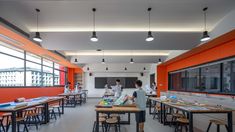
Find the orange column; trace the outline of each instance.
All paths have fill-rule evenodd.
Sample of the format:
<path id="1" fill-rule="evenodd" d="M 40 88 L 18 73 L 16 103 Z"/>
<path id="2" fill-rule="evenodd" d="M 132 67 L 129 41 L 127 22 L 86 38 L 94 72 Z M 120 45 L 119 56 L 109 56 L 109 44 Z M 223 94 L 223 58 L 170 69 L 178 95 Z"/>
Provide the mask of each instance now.
<path id="1" fill-rule="evenodd" d="M 160 92 L 165 91 L 169 90 L 168 89 L 168 76 L 166 66 L 162 65 L 158 65 L 160 66 L 157 66 L 157 93 L 158 97 L 160 96 Z"/>
<path id="2" fill-rule="evenodd" d="M 70 85 L 70 89 L 73 89 L 74 87 L 74 70 L 75 72 L 74 68 L 68 68 L 68 82 L 72 83 Z"/>

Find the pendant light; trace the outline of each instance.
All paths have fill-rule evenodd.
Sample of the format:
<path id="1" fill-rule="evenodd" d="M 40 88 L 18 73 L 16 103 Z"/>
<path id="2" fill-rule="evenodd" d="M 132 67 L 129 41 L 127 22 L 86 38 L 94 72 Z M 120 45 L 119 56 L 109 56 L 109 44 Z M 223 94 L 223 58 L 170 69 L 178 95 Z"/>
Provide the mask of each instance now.
<path id="1" fill-rule="evenodd" d="M 161 58 L 158 59 L 158 64 L 161 64 L 162 62 Z"/>
<path id="2" fill-rule="evenodd" d="M 148 37 L 147 35 L 146 41 L 148 41 L 149 42 L 154 40 L 154 38 L 151 31 L 150 30 L 150 16 L 151 8 L 148 8 L 147 10 L 148 12 L 149 22 L 149 26 Z"/>
<path id="3" fill-rule="evenodd" d="M 108 67 L 106 67 L 106 71 L 108 71 Z"/>
<path id="4" fill-rule="evenodd" d="M 92 42 L 97 42 L 98 40 L 98 38 L 96 34 L 95 27 L 95 16 L 96 8 L 94 8 L 92 9 L 93 13 L 93 30 L 92 35 L 90 39 Z"/>
<path id="5" fill-rule="evenodd" d="M 91 70 L 89 69 L 91 68 L 87 67 L 87 71 Z"/>
<path id="6" fill-rule="evenodd" d="M 204 7 L 206 8 L 203 8 L 204 16 L 204 30 L 203 35 L 201 39 L 201 43 L 202 42 L 210 40 L 210 37 L 207 30 L 207 24 L 206 26 L 207 22 L 207 17 L 206 19 L 207 15 L 207 11 L 208 7 Z"/>
<path id="7" fill-rule="evenodd" d="M 135 63 L 134 62 L 133 58 L 131 58 L 130 61 L 131 64 Z"/>
<path id="8" fill-rule="evenodd" d="M 127 68 L 127 67 L 125 67 L 124 69 L 126 72 Z"/>
<path id="9" fill-rule="evenodd" d="M 36 32 L 34 37 L 33 38 L 34 41 L 38 42 L 42 42 L 42 38 L 40 37 L 40 33 L 38 31 L 38 17 L 40 10 L 39 9 L 35 9 L 37 14 L 37 32 Z"/>
<path id="10" fill-rule="evenodd" d="M 104 50 L 103 53 L 103 58 L 101 63 L 104 64 L 105 64 L 104 54 Z"/>
<path id="11" fill-rule="evenodd" d="M 145 71 L 146 69 L 144 66 L 143 70 Z"/>
<path id="12" fill-rule="evenodd" d="M 74 61 L 75 62 L 76 62 L 77 64 L 78 60 L 76 57 Z"/>

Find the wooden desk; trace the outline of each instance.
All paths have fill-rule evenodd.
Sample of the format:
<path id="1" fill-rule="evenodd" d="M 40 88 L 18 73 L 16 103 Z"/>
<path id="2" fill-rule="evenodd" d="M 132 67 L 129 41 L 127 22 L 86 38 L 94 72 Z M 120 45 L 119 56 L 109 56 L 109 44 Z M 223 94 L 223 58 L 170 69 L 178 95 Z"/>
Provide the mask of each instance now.
<path id="1" fill-rule="evenodd" d="M 221 107 L 220 108 L 215 106 L 207 105 L 199 106 L 201 105 L 196 105 L 192 103 L 186 102 L 181 103 L 177 102 L 175 103 L 167 101 L 162 101 L 158 98 L 151 98 L 151 100 L 156 101 L 156 102 L 161 104 L 161 123 L 166 124 L 166 111 L 164 110 L 166 107 L 167 106 L 171 108 L 177 109 L 182 111 L 186 113 L 188 113 L 187 114 L 189 121 L 189 132 L 193 132 L 193 115 L 196 114 L 208 114 L 212 113 L 221 114 L 227 114 L 227 121 L 229 132 L 233 132 L 233 128 L 232 113 L 233 110 L 229 108 Z"/>
<path id="2" fill-rule="evenodd" d="M 128 114 L 133 113 L 137 113 L 141 111 L 136 107 L 117 107 L 113 106 L 112 108 L 97 108 L 95 109 L 96 113 L 96 122 L 99 122 L 99 113 L 109 113 L 107 114 L 116 113 L 130 113 Z M 139 125 L 140 124 L 136 123 L 136 132 L 139 132 Z M 96 132 L 99 132 L 99 123 L 97 123 L 96 128 Z"/>
<path id="3" fill-rule="evenodd" d="M 45 124 L 48 123 L 50 119 L 49 112 L 49 104 L 52 103 L 58 102 L 62 101 L 62 114 L 64 114 L 64 98 L 60 97 L 42 97 L 40 98 L 35 98 L 26 100 L 27 105 L 20 107 L 15 107 L 14 104 L 16 103 L 12 102 L 8 102 L 11 104 L 13 104 L 13 105 L 0 108 L 0 112 L 8 112 L 12 114 L 11 116 L 12 126 L 12 132 L 16 132 L 17 131 L 16 126 L 16 121 L 17 113 L 22 113 L 23 110 L 34 107 L 41 105 L 43 105 L 44 111 L 44 121 L 41 122 Z"/>
<path id="4" fill-rule="evenodd" d="M 72 105 L 74 107 L 76 107 L 77 103 L 78 105 L 78 100 L 77 102 L 76 97 L 79 97 L 79 104 L 82 105 L 82 94 L 84 94 L 84 92 L 80 92 L 78 93 L 64 93 L 57 95 L 60 96 L 64 97 L 68 99 L 70 98 L 68 97 L 72 97 L 72 100 L 68 100 L 70 101 L 68 103 Z M 67 104 L 66 105 L 67 107 Z"/>

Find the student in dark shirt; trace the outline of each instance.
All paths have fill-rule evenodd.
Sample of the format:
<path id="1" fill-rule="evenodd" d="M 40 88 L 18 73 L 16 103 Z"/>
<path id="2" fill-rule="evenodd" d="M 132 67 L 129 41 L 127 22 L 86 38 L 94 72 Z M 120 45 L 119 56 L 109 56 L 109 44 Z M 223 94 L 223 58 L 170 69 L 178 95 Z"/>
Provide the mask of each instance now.
<path id="1" fill-rule="evenodd" d="M 142 88 L 142 81 L 138 80 L 137 80 L 135 84 L 135 87 L 138 89 L 133 93 L 133 97 L 130 98 L 133 99 L 134 99 L 136 106 L 141 110 L 140 112 L 136 114 L 136 120 L 138 124 L 139 122 L 139 128 L 140 132 L 144 132 L 144 125 L 146 113 L 146 94 L 144 90 Z"/>

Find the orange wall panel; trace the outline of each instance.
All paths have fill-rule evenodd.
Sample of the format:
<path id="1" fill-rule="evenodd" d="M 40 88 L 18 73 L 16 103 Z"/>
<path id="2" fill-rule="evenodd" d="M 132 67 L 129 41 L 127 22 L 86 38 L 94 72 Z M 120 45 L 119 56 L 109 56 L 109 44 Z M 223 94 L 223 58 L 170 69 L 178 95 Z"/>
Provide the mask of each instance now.
<path id="1" fill-rule="evenodd" d="M 213 40 L 190 51 L 175 58 L 179 58 L 181 59 L 173 59 L 169 61 L 165 62 L 157 67 L 157 71 L 158 91 L 157 90 L 159 96 L 160 95 L 160 91 L 163 91 L 168 90 L 168 72 L 169 72 L 186 68 L 214 61 L 229 57 L 235 56 L 235 35 L 234 37 L 235 30 L 234 30 Z M 201 49 L 199 48 L 204 49 L 199 52 L 194 52 L 196 51 Z M 212 47 L 214 41 L 215 45 L 213 46 Z M 206 46 L 210 46 L 207 49 Z M 222 42 L 220 43 L 217 42 Z M 189 56 L 186 55 L 191 55 Z"/>
<path id="2" fill-rule="evenodd" d="M 64 88 L 62 87 L 38 87 L 36 88 L 0 88 L 0 103 L 9 102 L 15 100 L 17 98 L 22 97 L 29 98 L 33 98 L 43 96 L 55 96 L 61 93 L 63 93 Z"/>

